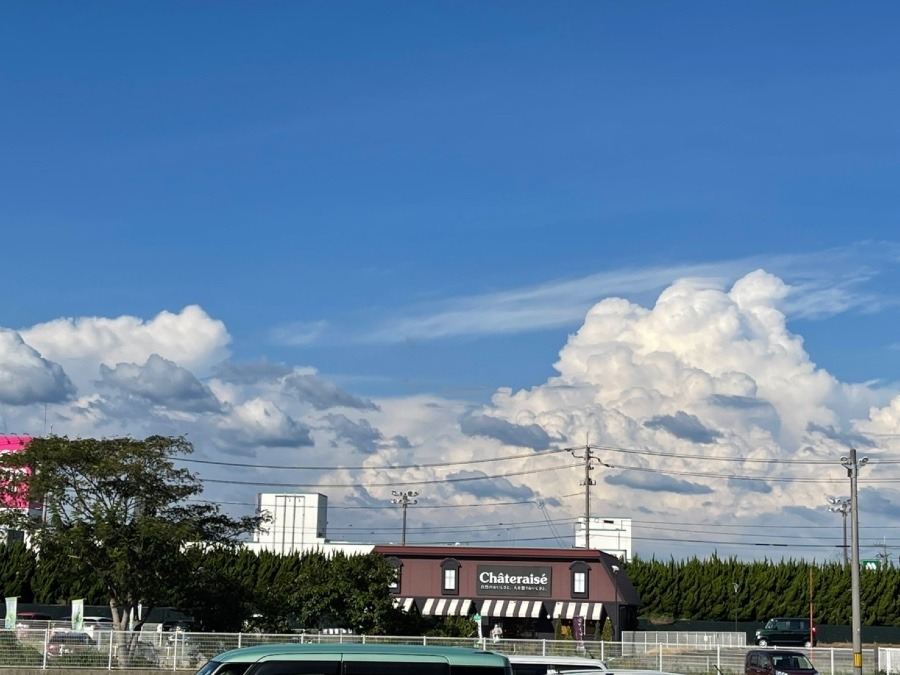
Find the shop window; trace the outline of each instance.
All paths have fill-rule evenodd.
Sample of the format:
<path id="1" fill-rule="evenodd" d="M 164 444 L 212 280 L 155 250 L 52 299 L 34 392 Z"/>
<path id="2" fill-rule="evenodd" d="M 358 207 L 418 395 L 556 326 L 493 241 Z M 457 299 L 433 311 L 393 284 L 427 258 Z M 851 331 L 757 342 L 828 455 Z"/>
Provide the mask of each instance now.
<path id="1" fill-rule="evenodd" d="M 387 563 L 393 568 L 394 575 L 388 587 L 390 592 L 397 595 L 401 591 L 402 571 L 403 563 L 399 558 L 391 556 L 386 559 Z"/>
<path id="2" fill-rule="evenodd" d="M 589 573 L 590 569 L 589 565 L 581 561 L 576 561 L 570 565 L 571 579 L 571 597 L 578 599 L 585 599 L 589 597 Z"/>
<path id="3" fill-rule="evenodd" d="M 459 591 L 459 570 L 460 566 L 457 560 L 451 558 L 445 560 L 441 563 L 442 575 L 442 594 L 447 595 L 457 595 Z"/>

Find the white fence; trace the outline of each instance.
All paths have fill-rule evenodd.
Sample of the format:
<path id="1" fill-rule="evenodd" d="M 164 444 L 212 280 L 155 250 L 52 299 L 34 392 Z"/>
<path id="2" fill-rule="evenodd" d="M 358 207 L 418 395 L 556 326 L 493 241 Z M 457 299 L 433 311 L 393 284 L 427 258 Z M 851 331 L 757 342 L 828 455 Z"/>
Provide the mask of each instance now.
<path id="1" fill-rule="evenodd" d="M 220 652 L 239 647 L 270 643 L 296 642 L 391 644 L 414 644 L 473 647 L 510 654 L 590 656 L 602 660 L 616 673 L 628 670 L 652 670 L 689 675 L 743 675 L 745 655 L 750 647 L 714 643 L 730 640 L 723 636 L 707 639 L 686 634 L 679 637 L 637 633 L 628 637 L 648 639 L 620 642 L 556 640 L 524 640 L 426 637 L 305 634 L 282 635 L 249 633 L 227 634 L 174 632 L 116 633 L 96 630 L 89 641 L 61 641 L 57 631 L 37 629 L 0 630 L 0 675 L 5 667 L 74 671 L 87 667 L 111 670 L 150 669 L 191 672 Z M 818 647 L 800 650 L 808 654 L 821 675 L 850 675 L 853 671 L 852 648 Z M 863 649 L 863 675 L 900 675 L 900 649 L 867 647 Z"/>
<path id="2" fill-rule="evenodd" d="M 622 635 L 622 641 L 643 645 L 654 645 L 681 646 L 686 645 L 702 647 L 726 646 L 733 647 L 742 647 L 746 646 L 747 633 L 741 631 L 731 632 L 700 632 L 678 631 L 624 631 Z"/>

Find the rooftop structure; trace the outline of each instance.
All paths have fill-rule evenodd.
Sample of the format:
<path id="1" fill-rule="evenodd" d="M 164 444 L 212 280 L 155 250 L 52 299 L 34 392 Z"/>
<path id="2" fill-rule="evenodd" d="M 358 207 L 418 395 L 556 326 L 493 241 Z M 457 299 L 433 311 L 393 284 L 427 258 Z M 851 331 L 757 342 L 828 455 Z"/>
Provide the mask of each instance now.
<path id="1" fill-rule="evenodd" d="M 268 522 L 264 522 L 253 534 L 252 542 L 246 542 L 245 547 L 256 552 L 267 551 L 283 555 L 319 551 L 329 554 L 340 552 L 351 554 L 357 553 L 364 554 L 373 550 L 373 544 L 354 544 L 346 542 L 331 542 L 326 538 L 327 518 L 327 496 L 316 493 L 307 494 L 295 493 L 260 493 L 257 502 L 257 512 L 268 516 Z"/>

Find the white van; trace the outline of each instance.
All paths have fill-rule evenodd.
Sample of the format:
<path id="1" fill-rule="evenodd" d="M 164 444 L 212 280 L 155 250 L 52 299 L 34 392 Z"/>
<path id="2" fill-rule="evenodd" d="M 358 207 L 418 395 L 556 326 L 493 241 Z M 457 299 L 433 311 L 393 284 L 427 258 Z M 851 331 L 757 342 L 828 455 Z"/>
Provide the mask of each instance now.
<path id="1" fill-rule="evenodd" d="M 608 667 L 600 660 L 587 657 L 559 656 L 541 656 L 508 654 L 514 675 L 552 675 L 558 673 L 564 673 L 572 671 L 585 671 L 599 673 L 608 673 Z"/>

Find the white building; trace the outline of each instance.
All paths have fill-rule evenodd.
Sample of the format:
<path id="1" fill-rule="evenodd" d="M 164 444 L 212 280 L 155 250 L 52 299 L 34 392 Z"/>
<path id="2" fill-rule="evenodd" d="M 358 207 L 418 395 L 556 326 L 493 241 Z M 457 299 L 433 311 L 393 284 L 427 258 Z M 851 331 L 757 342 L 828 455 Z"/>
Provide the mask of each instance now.
<path id="1" fill-rule="evenodd" d="M 252 541 L 244 543 L 247 548 L 256 552 L 270 551 L 281 555 L 317 551 L 329 554 L 340 552 L 348 554 L 367 554 L 373 549 L 374 544 L 354 544 L 346 542 L 331 542 L 326 538 L 327 518 L 327 497 L 321 494 L 269 493 L 258 494 L 257 507 L 257 514 L 267 514 L 269 518 L 253 535 Z"/>
<path id="2" fill-rule="evenodd" d="M 598 549 L 604 552 L 618 557 L 625 562 L 630 562 L 632 558 L 632 523 L 630 518 L 589 518 L 589 543 L 591 549 Z M 586 544 L 585 519 L 582 517 L 577 520 L 575 527 L 575 548 L 583 548 Z"/>

